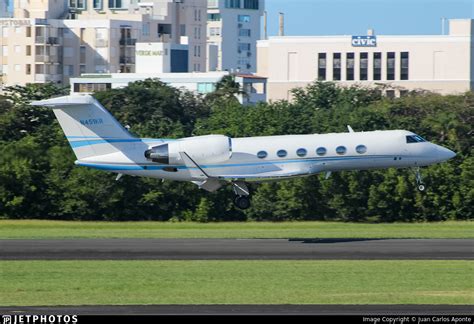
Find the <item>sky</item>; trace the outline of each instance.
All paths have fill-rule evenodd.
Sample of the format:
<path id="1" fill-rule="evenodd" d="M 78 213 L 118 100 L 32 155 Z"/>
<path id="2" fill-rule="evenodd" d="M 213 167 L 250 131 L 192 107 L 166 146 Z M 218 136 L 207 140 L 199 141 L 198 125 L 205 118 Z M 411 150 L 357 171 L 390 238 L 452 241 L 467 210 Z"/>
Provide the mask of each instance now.
<path id="1" fill-rule="evenodd" d="M 441 18 L 474 18 L 474 0 L 265 0 L 266 9 L 268 12 L 269 36 L 278 35 L 278 12 L 285 12 L 285 34 L 294 36 L 303 35 L 353 35 L 366 34 L 368 28 L 373 28 L 377 34 L 395 35 L 426 34 L 424 35 L 441 34 Z"/>
<path id="2" fill-rule="evenodd" d="M 266 0 L 266 9 L 268 13 L 268 28 L 269 36 L 274 36 L 278 34 L 278 12 L 285 12 L 285 34 L 290 36 L 319 35 L 365 35 L 369 28 L 374 29 L 376 34 L 383 35 L 426 35 L 441 34 L 441 18 L 474 18 L 474 0 Z"/>

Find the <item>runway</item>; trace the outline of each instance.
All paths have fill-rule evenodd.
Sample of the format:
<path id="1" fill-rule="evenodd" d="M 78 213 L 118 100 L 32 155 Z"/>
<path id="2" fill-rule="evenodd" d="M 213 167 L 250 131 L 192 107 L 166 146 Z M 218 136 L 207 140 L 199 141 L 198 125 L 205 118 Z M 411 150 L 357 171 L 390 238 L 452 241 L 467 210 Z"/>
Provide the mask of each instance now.
<path id="1" fill-rule="evenodd" d="M 298 260 L 417 260 L 470 260 L 474 259 L 474 239 L 289 239 L 250 239 L 246 240 L 228 239 L 72 239 L 66 240 L 0 240 L 0 260 Z"/>
<path id="2" fill-rule="evenodd" d="M 474 308 L 470 305 L 132 305 L 128 306 L 69 306 L 49 307 L 45 306 L 29 307 L 0 307 L 0 314 L 18 315 L 25 314 L 32 314 L 36 315 L 49 314 L 104 315 L 366 315 L 425 315 L 429 314 L 434 315 L 474 315 Z"/>

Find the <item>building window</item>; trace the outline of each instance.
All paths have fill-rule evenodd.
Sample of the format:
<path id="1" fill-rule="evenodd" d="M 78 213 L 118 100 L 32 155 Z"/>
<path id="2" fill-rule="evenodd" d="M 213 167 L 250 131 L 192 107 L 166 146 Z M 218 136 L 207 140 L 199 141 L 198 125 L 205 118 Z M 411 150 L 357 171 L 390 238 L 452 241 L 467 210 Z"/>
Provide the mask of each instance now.
<path id="1" fill-rule="evenodd" d="M 258 10 L 259 8 L 259 0 L 244 0 L 244 9 L 253 9 Z"/>
<path id="2" fill-rule="evenodd" d="M 219 27 L 210 27 L 209 31 L 209 35 L 212 36 L 220 36 L 221 34 L 221 28 Z"/>
<path id="3" fill-rule="evenodd" d="M 307 150 L 303 148 L 301 148 L 297 150 L 297 155 L 300 157 L 305 157 L 307 154 Z"/>
<path id="4" fill-rule="evenodd" d="M 386 96 L 390 99 L 396 98 L 395 97 L 395 90 L 386 90 Z"/>
<path id="5" fill-rule="evenodd" d="M 334 53 L 333 56 L 333 79 L 334 81 L 338 81 L 341 80 L 341 53 Z"/>
<path id="6" fill-rule="evenodd" d="M 387 55 L 387 80 L 395 80 L 395 52 L 388 52 Z"/>
<path id="7" fill-rule="evenodd" d="M 213 83 L 198 83 L 197 91 L 200 93 L 204 94 L 213 92 L 214 90 L 215 92 L 215 84 Z M 196 71 L 197 67 L 196 64 L 194 67 Z"/>
<path id="8" fill-rule="evenodd" d="M 366 52 L 362 52 L 364 53 L 360 53 L 360 80 L 368 80 L 368 53 Z"/>
<path id="9" fill-rule="evenodd" d="M 338 155 L 342 155 L 346 154 L 347 150 L 346 147 L 342 146 L 340 146 L 336 148 L 336 152 Z"/>
<path id="10" fill-rule="evenodd" d="M 208 8 L 218 8 L 219 0 L 208 0 Z"/>
<path id="11" fill-rule="evenodd" d="M 323 147 L 319 147 L 316 151 L 317 155 L 319 156 L 323 156 L 327 154 L 327 149 Z"/>
<path id="12" fill-rule="evenodd" d="M 400 90 L 400 97 L 405 97 L 409 95 L 409 91 L 407 90 Z"/>
<path id="13" fill-rule="evenodd" d="M 8 66 L 7 64 L 3 64 L 1 67 L 2 70 L 1 71 L 3 75 L 7 75 L 8 73 Z"/>
<path id="14" fill-rule="evenodd" d="M 240 8 L 240 0 L 226 0 L 225 3 L 225 7 L 228 8 Z"/>
<path id="15" fill-rule="evenodd" d="M 109 0 L 108 5 L 109 9 L 120 9 L 124 8 L 122 2 L 122 0 Z"/>
<path id="16" fill-rule="evenodd" d="M 8 46 L 4 45 L 2 47 L 2 56 L 8 56 Z"/>
<path id="17" fill-rule="evenodd" d="M 103 91 L 110 89 L 111 89 L 111 83 L 75 83 L 74 86 L 74 92 L 79 93 L 90 93 L 94 92 Z"/>
<path id="18" fill-rule="evenodd" d="M 19 64 L 15 64 L 14 67 L 14 71 L 16 72 L 20 72 L 21 70 L 21 65 Z"/>
<path id="19" fill-rule="evenodd" d="M 2 29 L 2 37 L 8 37 L 8 33 L 9 29 L 8 27 L 4 27 L 0 29 Z"/>
<path id="20" fill-rule="evenodd" d="M 142 25 L 142 35 L 145 36 L 149 36 L 150 34 L 150 23 L 148 22 L 144 22 Z"/>
<path id="21" fill-rule="evenodd" d="M 239 29 L 239 36 L 242 37 L 251 37 L 251 29 Z"/>
<path id="22" fill-rule="evenodd" d="M 409 80 L 409 53 L 407 52 L 402 52 L 401 55 L 401 70 L 400 79 L 403 80 Z"/>
<path id="23" fill-rule="evenodd" d="M 265 151 L 261 151 L 257 153 L 257 157 L 261 159 L 265 159 L 268 155 L 269 154 Z"/>
<path id="24" fill-rule="evenodd" d="M 26 54 L 27 56 L 31 56 L 31 45 L 27 45 L 26 48 Z"/>
<path id="25" fill-rule="evenodd" d="M 21 53 L 21 46 L 19 45 L 15 45 L 14 48 L 14 52 L 18 54 L 19 53 Z"/>
<path id="26" fill-rule="evenodd" d="M 82 74 L 86 73 L 86 66 L 84 65 L 80 65 L 80 69 L 79 73 Z"/>
<path id="27" fill-rule="evenodd" d="M 28 75 L 32 74 L 31 73 L 31 64 L 26 64 L 26 68 L 25 68 L 27 76 Z"/>
<path id="28" fill-rule="evenodd" d="M 241 52 L 246 51 L 250 51 L 251 49 L 251 44 L 249 43 L 239 43 L 238 46 L 238 51 Z"/>
<path id="29" fill-rule="evenodd" d="M 326 79 L 326 70 L 327 64 L 326 53 L 319 53 L 318 56 L 318 80 L 321 81 L 325 81 Z"/>
<path id="30" fill-rule="evenodd" d="M 97 10 L 101 10 L 102 8 L 102 0 L 93 0 L 93 9 Z"/>
<path id="31" fill-rule="evenodd" d="M 70 8 L 79 9 L 86 9 L 86 0 L 70 0 L 69 2 L 69 6 Z"/>
<path id="32" fill-rule="evenodd" d="M 208 15 L 208 21 L 220 21 L 221 19 L 221 15 L 218 13 L 211 13 L 209 14 Z"/>
<path id="33" fill-rule="evenodd" d="M 72 65 L 65 65 L 64 68 L 64 74 L 67 76 L 73 76 L 74 74 L 74 66 Z"/>
<path id="34" fill-rule="evenodd" d="M 364 145 L 358 145 L 356 148 L 356 152 L 360 154 L 365 154 L 367 151 L 367 147 Z"/>
<path id="35" fill-rule="evenodd" d="M 238 22 L 242 23 L 246 23 L 250 22 L 250 16 L 248 15 L 238 15 Z"/>
<path id="36" fill-rule="evenodd" d="M 382 63 L 382 55 L 380 52 L 376 52 L 375 54 L 374 52 L 373 71 L 373 80 L 381 80 L 382 72 L 381 73 Z"/>
<path id="37" fill-rule="evenodd" d="M 353 53 L 347 53 L 346 68 L 346 79 L 350 81 L 354 80 L 354 74 L 355 58 L 355 54 Z"/>

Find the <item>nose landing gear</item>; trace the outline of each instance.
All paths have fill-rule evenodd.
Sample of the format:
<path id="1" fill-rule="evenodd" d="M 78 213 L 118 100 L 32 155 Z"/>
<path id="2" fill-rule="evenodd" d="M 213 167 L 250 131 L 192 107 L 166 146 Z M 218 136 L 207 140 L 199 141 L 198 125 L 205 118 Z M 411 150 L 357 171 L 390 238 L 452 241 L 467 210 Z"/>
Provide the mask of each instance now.
<path id="1" fill-rule="evenodd" d="M 418 190 L 422 192 L 425 191 L 426 188 L 423 182 L 420 170 L 420 168 L 418 167 L 414 169 L 416 180 L 418 188 Z"/>
<path id="2" fill-rule="evenodd" d="M 234 202 L 235 206 L 240 209 L 243 210 L 250 208 L 251 204 L 250 197 L 249 199 L 250 194 L 249 190 L 247 186 L 244 182 L 234 182 L 233 184 L 232 182 L 234 192 L 236 195 Z"/>

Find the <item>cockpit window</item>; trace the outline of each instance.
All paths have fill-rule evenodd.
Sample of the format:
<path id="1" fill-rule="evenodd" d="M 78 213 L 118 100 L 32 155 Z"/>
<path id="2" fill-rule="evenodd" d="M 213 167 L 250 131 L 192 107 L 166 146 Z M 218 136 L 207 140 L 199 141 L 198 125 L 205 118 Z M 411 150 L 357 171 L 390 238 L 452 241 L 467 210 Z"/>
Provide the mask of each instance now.
<path id="1" fill-rule="evenodd" d="M 406 136 L 406 139 L 407 143 L 418 143 L 425 142 L 427 141 L 420 136 L 418 135 L 409 135 L 411 136 Z"/>

